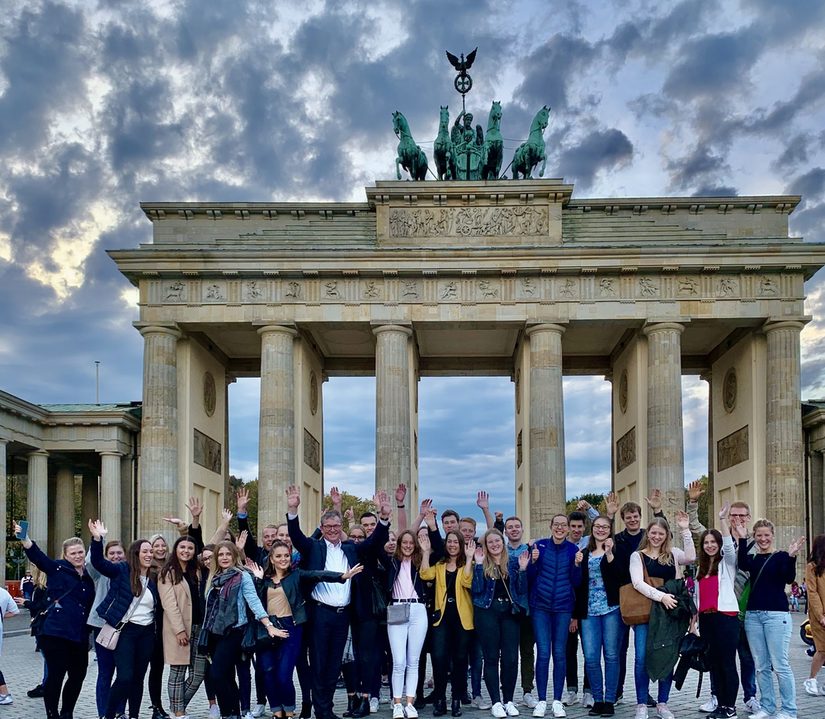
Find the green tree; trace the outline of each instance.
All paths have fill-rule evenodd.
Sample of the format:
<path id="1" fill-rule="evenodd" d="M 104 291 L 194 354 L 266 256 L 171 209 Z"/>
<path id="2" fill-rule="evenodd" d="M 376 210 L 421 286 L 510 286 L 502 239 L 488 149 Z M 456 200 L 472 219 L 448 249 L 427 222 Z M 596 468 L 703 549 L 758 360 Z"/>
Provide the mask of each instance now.
<path id="1" fill-rule="evenodd" d="M 600 512 L 605 512 L 605 495 L 602 493 L 584 493 L 567 501 L 565 511 L 568 514 L 576 509 L 579 502 L 582 500 L 586 501 Z"/>
<path id="2" fill-rule="evenodd" d="M 361 515 L 366 512 L 376 512 L 376 508 L 371 499 L 362 498 L 344 491 L 341 495 L 342 512 L 346 513 L 348 509 L 352 509 L 355 524 L 357 523 Z M 325 495 L 322 502 L 322 508 L 325 510 L 332 508 L 332 502 L 329 495 Z"/>

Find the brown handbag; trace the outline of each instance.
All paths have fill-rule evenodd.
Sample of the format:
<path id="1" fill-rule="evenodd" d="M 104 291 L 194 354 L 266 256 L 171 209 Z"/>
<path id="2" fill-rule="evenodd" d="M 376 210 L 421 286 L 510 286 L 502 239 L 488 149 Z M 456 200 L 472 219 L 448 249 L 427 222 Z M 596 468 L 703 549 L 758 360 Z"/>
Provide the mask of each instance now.
<path id="1" fill-rule="evenodd" d="M 620 587 L 620 610 L 622 619 L 626 625 L 631 626 L 648 623 L 653 601 L 635 589 L 631 583 Z M 644 582 L 655 588 L 660 588 L 664 583 L 664 579 L 655 577 L 649 577 L 644 558 L 640 553 L 644 574 Z"/>

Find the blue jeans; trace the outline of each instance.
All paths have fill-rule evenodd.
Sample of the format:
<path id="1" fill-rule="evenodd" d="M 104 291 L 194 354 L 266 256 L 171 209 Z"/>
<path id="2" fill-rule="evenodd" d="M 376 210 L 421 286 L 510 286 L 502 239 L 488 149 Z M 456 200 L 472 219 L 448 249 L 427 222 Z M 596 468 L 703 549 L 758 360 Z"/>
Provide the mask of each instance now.
<path id="1" fill-rule="evenodd" d="M 581 621 L 581 637 L 584 650 L 586 675 L 589 679 L 591 692 L 595 701 L 614 703 L 616 698 L 619 672 L 619 655 L 621 639 L 622 623 L 620 612 L 618 608 L 604 615 L 588 617 Z M 602 653 L 604 657 L 604 674 L 603 676 L 601 663 Z"/>
<path id="2" fill-rule="evenodd" d="M 283 617 L 278 620 L 289 633 L 289 637 L 278 641 L 274 644 L 273 648 L 258 652 L 258 662 L 263 676 L 267 699 L 269 703 L 270 710 L 274 712 L 291 712 L 295 711 L 296 693 L 292 678 L 302 643 L 302 625 L 294 625 L 292 617 Z"/>
<path id="3" fill-rule="evenodd" d="M 551 652 L 553 660 L 553 700 L 561 700 L 566 674 L 566 655 L 567 639 L 572 612 L 553 612 L 537 608 L 531 610 L 536 644 L 536 667 L 535 676 L 537 693 L 539 701 L 546 701 Z"/>
<path id="4" fill-rule="evenodd" d="M 769 715 L 776 714 L 776 701 L 771 673 L 771 666 L 777 675 L 781 701 L 781 710 L 792 717 L 797 717 L 797 711 L 794 676 L 789 664 L 788 654 L 792 625 L 789 612 L 775 611 L 748 611 L 745 615 L 745 628 L 751 652 L 754 659 L 761 706 Z"/>
<path id="5" fill-rule="evenodd" d="M 646 704 L 649 693 L 649 679 L 646 664 L 646 643 L 648 631 L 648 623 L 633 626 L 635 655 L 634 673 L 637 704 Z M 658 682 L 658 703 L 667 703 L 669 696 L 673 677 L 672 673 Z"/>
<path id="6" fill-rule="evenodd" d="M 115 671 L 115 660 L 114 651 L 103 647 L 94 641 L 94 648 L 98 666 L 98 674 L 96 684 L 96 701 L 99 718 L 104 716 Z M 116 710 L 121 714 L 125 714 L 126 702 L 125 697 Z M 96 640 L 101 628 L 93 627 L 93 635 Z M 46 666 L 44 662 L 44 679 Z M 135 711 L 139 710 L 136 706 Z"/>

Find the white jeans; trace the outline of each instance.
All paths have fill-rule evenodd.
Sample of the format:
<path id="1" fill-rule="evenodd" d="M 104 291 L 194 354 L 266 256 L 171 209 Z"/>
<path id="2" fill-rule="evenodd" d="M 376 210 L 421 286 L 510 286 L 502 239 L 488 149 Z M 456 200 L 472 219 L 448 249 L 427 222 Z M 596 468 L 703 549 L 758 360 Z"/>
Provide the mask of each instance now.
<path id="1" fill-rule="evenodd" d="M 392 681 L 391 683 L 393 698 L 416 695 L 419 659 L 425 641 L 428 625 L 427 611 L 423 603 L 411 603 L 410 608 L 410 615 L 408 623 L 387 625 L 387 630 L 393 661 Z"/>

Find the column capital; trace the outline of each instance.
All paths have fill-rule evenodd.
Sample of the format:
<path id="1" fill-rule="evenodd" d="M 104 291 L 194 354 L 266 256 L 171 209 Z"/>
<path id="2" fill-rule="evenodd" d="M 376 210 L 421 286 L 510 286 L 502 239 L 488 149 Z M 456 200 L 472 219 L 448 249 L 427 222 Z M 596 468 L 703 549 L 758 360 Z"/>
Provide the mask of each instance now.
<path id="1" fill-rule="evenodd" d="M 812 320 L 812 316 L 805 316 L 796 318 L 769 318 L 762 326 L 762 331 L 766 334 L 777 330 L 790 329 L 801 331 L 807 323 Z"/>
<path id="2" fill-rule="evenodd" d="M 30 452 L 25 456 L 29 457 L 40 456 L 47 457 L 49 456 L 49 452 L 43 449 L 37 449 Z"/>
<path id="3" fill-rule="evenodd" d="M 407 337 L 412 336 L 413 332 L 410 326 L 400 324 L 393 322 L 388 323 L 373 323 L 372 332 L 376 336 L 384 332 L 399 332 L 405 334 Z"/>
<path id="4" fill-rule="evenodd" d="M 557 323 L 535 323 L 531 324 L 527 324 L 525 332 L 528 337 L 537 332 L 553 332 L 562 335 L 566 330 L 565 324 Z"/>
<path id="5" fill-rule="evenodd" d="M 134 322 L 133 325 L 140 333 L 144 337 L 151 334 L 167 334 L 172 336 L 176 339 L 178 339 L 183 335 L 176 324 L 166 324 L 139 322 Z"/>
<path id="6" fill-rule="evenodd" d="M 112 456 L 123 457 L 125 453 L 115 450 L 97 450 L 97 454 L 101 456 L 101 457 L 106 456 Z"/>
<path id="7" fill-rule="evenodd" d="M 709 384 L 712 383 L 712 379 L 713 375 L 712 370 L 707 370 L 699 374 L 700 380 L 708 382 Z"/>
<path id="8" fill-rule="evenodd" d="M 683 323 L 671 321 L 650 321 L 642 329 L 643 333 L 647 336 L 653 333 L 663 331 L 676 331 L 681 335 L 686 327 Z"/>
<path id="9" fill-rule="evenodd" d="M 265 323 L 267 324 L 256 325 L 258 334 L 262 336 L 271 333 L 281 333 L 288 334 L 294 337 L 298 335 L 298 332 L 294 325 L 286 324 L 279 324 Z"/>

